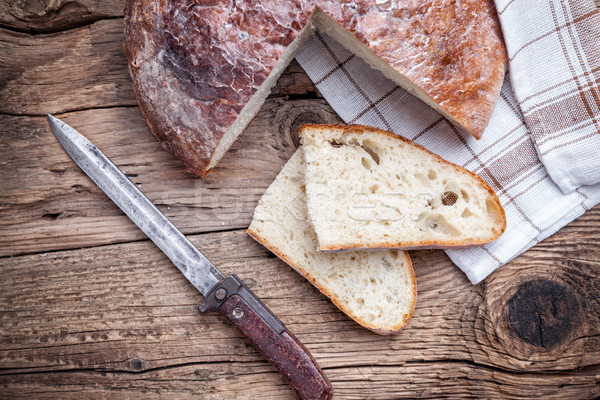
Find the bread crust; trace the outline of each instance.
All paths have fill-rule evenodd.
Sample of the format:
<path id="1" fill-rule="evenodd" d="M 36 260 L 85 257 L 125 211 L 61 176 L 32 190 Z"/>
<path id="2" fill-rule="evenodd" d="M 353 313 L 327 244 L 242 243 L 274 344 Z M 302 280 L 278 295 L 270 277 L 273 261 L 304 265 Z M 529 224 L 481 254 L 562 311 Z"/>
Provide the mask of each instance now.
<path id="1" fill-rule="evenodd" d="M 427 0 L 395 6 L 390 3 L 371 0 L 344 2 L 329 0 L 292 0 L 284 2 L 261 0 L 234 2 L 227 0 L 211 0 L 196 4 L 181 0 L 125 0 L 125 49 L 138 103 L 151 130 L 165 149 L 184 162 L 190 171 L 201 176 L 206 176 L 219 144 L 242 110 L 270 74 L 288 45 L 297 37 L 308 22 L 314 10 L 318 9 L 345 29 L 378 57 L 417 86 L 416 91 L 439 106 L 441 112 L 475 137 L 480 137 L 491 115 L 500 90 L 507 61 L 506 53 L 492 0 L 458 0 L 452 5 L 444 5 L 442 0 Z"/>
<path id="2" fill-rule="evenodd" d="M 405 259 L 408 263 L 411 282 L 412 296 L 412 301 L 409 313 L 406 314 L 402 321 L 391 327 L 380 327 L 374 326 L 359 318 L 355 315 L 346 307 L 339 300 L 335 295 L 331 293 L 323 286 L 319 284 L 317 279 L 310 274 L 300 266 L 284 255 L 284 252 L 268 241 L 262 238 L 260 234 L 249 227 L 247 231 L 251 237 L 264 246 L 304 277 L 322 293 L 326 296 L 343 312 L 355 321 L 364 327 L 372 331 L 381 335 L 389 335 L 398 334 L 411 318 L 414 312 L 416 301 L 417 292 L 416 279 L 411 260 L 407 252 L 404 252 Z"/>
<path id="3" fill-rule="evenodd" d="M 435 158 L 440 162 L 454 169 L 460 173 L 464 173 L 469 175 L 479 182 L 479 183 L 488 193 L 492 199 L 496 208 L 497 222 L 500 228 L 495 236 L 486 240 L 472 240 L 468 241 L 450 240 L 445 240 L 410 242 L 385 242 L 380 244 L 374 245 L 367 243 L 344 244 L 343 246 L 320 246 L 319 249 L 326 252 L 333 252 L 350 250 L 389 249 L 397 250 L 430 249 L 435 249 L 462 248 L 485 244 L 497 239 L 505 231 L 507 223 L 505 212 L 496 194 L 487 183 L 478 175 L 470 171 L 465 168 L 448 161 L 419 144 L 392 132 L 369 126 L 360 125 L 356 124 L 352 125 L 336 124 L 306 124 L 299 128 L 299 136 L 302 142 L 305 129 L 339 129 L 343 135 L 359 133 L 357 131 L 366 131 L 370 133 L 383 135 L 408 144 L 417 148 L 427 153 Z"/>

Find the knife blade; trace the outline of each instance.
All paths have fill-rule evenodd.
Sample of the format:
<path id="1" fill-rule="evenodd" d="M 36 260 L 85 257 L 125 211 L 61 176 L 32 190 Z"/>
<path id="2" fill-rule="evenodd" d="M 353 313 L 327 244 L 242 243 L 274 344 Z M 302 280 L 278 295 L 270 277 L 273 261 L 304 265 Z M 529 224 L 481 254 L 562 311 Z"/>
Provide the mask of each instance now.
<path id="1" fill-rule="evenodd" d="M 229 319 L 271 363 L 275 365 L 301 399 L 330 399 L 332 394 L 331 385 L 311 355 L 283 324 L 235 274 L 225 277 L 141 192 L 101 151 L 81 134 L 60 119 L 48 114 L 48 122 L 54 134 L 67 153 L 74 161 L 111 199 L 165 254 L 179 270 L 205 298 L 199 308 L 201 312 L 216 310 Z"/>

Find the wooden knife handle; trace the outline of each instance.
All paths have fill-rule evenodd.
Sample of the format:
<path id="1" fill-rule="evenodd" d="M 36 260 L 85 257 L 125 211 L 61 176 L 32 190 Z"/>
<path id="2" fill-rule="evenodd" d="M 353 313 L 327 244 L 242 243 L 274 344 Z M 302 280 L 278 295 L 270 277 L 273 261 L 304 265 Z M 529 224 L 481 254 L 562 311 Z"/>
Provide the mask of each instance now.
<path id="1" fill-rule="evenodd" d="M 331 385 L 309 352 L 260 300 L 237 276 L 231 275 L 220 285 L 212 291 L 200 308 L 201 312 L 215 308 L 231 321 L 249 340 L 280 372 L 293 388 L 300 399 L 330 399 L 332 395 L 332 389 Z"/>

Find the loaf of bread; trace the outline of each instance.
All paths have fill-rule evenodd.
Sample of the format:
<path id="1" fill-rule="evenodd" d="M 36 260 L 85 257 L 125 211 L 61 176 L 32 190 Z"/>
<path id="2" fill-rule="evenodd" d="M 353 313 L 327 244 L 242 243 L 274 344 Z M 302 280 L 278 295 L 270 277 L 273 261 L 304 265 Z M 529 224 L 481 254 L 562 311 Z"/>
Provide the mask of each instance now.
<path id="1" fill-rule="evenodd" d="M 399 249 L 466 246 L 487 243 L 499 237 L 506 228 L 505 214 L 495 193 L 480 177 L 463 168 L 448 162 L 419 145 L 392 133 L 367 126 L 321 125 L 305 125 L 299 130 L 306 160 L 305 180 L 309 217 L 318 238 L 319 249 L 323 251 L 387 248 Z"/>
<path id="2" fill-rule="evenodd" d="M 304 161 L 301 147 L 285 165 L 275 180 L 264 194 L 255 210 L 252 222 L 248 229 L 249 234 L 310 281 L 314 285 L 345 313 L 361 325 L 380 334 L 394 334 L 404 327 L 412 315 L 416 299 L 416 282 L 411 262 L 407 253 L 403 251 L 382 251 L 376 252 L 354 251 L 337 254 L 329 254 L 318 251 L 316 236 L 311 225 L 307 219 L 306 199 L 304 189 Z"/>
<path id="3" fill-rule="evenodd" d="M 258 111 L 280 74 L 311 34 L 319 30 L 329 35 L 460 127 L 478 138 L 483 133 L 497 100 L 504 75 L 507 58 L 492 0 L 429 0 L 404 2 L 369 0 L 361 1 L 303 0 L 275 1 L 259 0 L 243 1 L 217 0 L 206 2 L 179 0 L 125 0 L 125 49 L 138 103 L 151 130 L 161 141 L 164 148 L 183 161 L 191 172 L 204 176 L 212 169 Z"/>

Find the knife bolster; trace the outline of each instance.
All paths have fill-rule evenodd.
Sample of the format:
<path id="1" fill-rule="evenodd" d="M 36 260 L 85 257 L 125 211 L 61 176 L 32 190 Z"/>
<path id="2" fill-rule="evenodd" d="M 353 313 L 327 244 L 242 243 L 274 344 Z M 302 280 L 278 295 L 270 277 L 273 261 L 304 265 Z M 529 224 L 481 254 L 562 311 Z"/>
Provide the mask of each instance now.
<path id="1" fill-rule="evenodd" d="M 285 329 L 283 323 L 272 313 L 268 309 L 262 302 L 243 282 L 238 276 L 232 274 L 218 285 L 214 287 L 212 291 L 206 296 L 205 300 L 198 309 L 202 312 L 213 310 L 218 310 L 231 296 L 236 295 L 240 296 L 277 334 L 281 334 Z"/>

